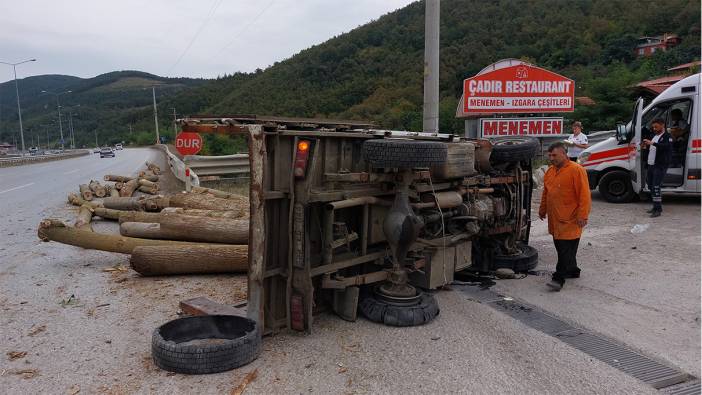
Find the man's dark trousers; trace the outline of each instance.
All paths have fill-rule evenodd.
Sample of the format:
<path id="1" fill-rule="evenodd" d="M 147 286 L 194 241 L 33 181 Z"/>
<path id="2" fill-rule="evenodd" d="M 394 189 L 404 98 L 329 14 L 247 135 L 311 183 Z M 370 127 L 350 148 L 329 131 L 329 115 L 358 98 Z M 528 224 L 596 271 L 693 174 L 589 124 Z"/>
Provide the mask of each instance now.
<path id="1" fill-rule="evenodd" d="M 665 167 L 658 165 L 648 166 L 647 173 L 647 182 L 650 191 L 653 204 L 653 210 L 660 212 L 662 211 L 662 203 L 661 186 L 665 175 L 667 171 L 667 167 Z"/>
<path id="2" fill-rule="evenodd" d="M 566 240 L 562 240 L 554 239 L 554 244 L 557 251 L 558 259 L 556 271 L 553 275 L 553 280 L 563 284 L 566 278 L 577 278 L 580 274 L 580 270 L 577 265 L 576 256 L 579 243 L 579 237 L 578 239 Z"/>

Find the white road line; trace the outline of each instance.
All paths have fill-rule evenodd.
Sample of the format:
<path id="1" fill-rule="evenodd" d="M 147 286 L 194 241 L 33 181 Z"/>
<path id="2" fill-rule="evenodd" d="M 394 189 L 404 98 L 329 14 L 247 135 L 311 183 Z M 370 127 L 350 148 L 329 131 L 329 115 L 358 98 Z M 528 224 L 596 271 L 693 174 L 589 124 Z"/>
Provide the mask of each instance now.
<path id="1" fill-rule="evenodd" d="M 4 194 L 4 193 L 20 189 L 36 184 L 33 182 L 27 184 L 12 188 L 2 191 L 0 191 L 0 194 Z"/>
<path id="2" fill-rule="evenodd" d="M 71 174 L 79 171 L 79 169 L 76 169 L 68 172 L 62 173 L 65 175 Z"/>

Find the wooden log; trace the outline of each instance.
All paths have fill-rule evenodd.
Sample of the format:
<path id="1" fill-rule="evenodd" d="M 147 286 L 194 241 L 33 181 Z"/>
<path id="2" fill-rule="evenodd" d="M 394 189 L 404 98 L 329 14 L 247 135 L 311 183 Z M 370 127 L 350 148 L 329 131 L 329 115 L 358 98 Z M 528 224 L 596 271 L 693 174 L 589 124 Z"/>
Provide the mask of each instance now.
<path id="1" fill-rule="evenodd" d="M 149 173 L 145 173 L 140 179 L 146 180 L 151 182 L 155 182 L 159 181 L 159 177 L 160 176 Z"/>
<path id="2" fill-rule="evenodd" d="M 161 170 L 159 166 L 153 163 L 147 161 L 146 163 L 145 163 L 147 167 L 153 174 L 157 175 L 161 174 Z"/>
<path id="3" fill-rule="evenodd" d="M 84 184 L 80 184 L 79 187 L 80 193 L 83 199 L 87 201 L 91 201 L 93 198 L 93 194 L 88 185 Z"/>
<path id="4" fill-rule="evenodd" d="M 92 231 L 91 222 L 93 214 L 93 208 L 88 205 L 82 205 L 79 210 L 77 218 L 74 225 L 75 228 L 83 230 Z"/>
<path id="5" fill-rule="evenodd" d="M 139 186 L 138 190 L 144 193 L 150 194 L 153 195 L 157 195 L 159 191 L 158 188 L 151 187 L 145 186 Z"/>
<path id="6" fill-rule="evenodd" d="M 159 184 L 155 182 L 150 181 L 144 178 L 140 178 L 138 181 L 138 182 L 140 186 L 144 186 L 152 188 L 158 188 L 159 186 Z"/>
<path id="7" fill-rule="evenodd" d="M 71 204 L 79 207 L 84 205 L 88 205 L 93 208 L 98 207 L 102 207 L 102 202 L 88 201 L 85 200 L 81 197 L 76 194 L 72 193 L 69 193 L 68 198 L 68 202 Z"/>
<path id="8" fill-rule="evenodd" d="M 140 246 L 154 246 L 158 245 L 167 246 L 202 245 L 204 243 L 192 243 L 179 241 L 143 239 L 104 234 L 78 229 L 66 225 L 58 219 L 46 219 L 40 222 L 38 230 L 38 237 L 43 241 L 54 241 L 87 249 L 91 249 L 107 251 L 127 254 L 131 254 L 135 247 Z"/>
<path id="9" fill-rule="evenodd" d="M 118 189 L 114 188 L 111 188 L 110 190 L 109 197 L 114 197 L 112 198 L 120 197 L 120 193 Z"/>
<path id="10" fill-rule="evenodd" d="M 123 184 L 122 188 L 120 190 L 120 196 L 123 197 L 131 197 L 134 192 L 138 187 L 138 183 L 136 179 L 133 179 Z"/>
<path id="11" fill-rule="evenodd" d="M 219 198 L 209 195 L 193 193 L 181 193 L 169 196 L 169 207 L 179 207 L 191 209 L 204 209 L 211 210 L 234 211 L 240 216 L 242 216 L 250 211 L 248 199 L 238 200 Z"/>
<path id="12" fill-rule="evenodd" d="M 164 214 L 157 212 L 131 211 L 121 211 L 118 219 L 120 224 L 126 222 L 133 222 L 154 223 L 158 223 Z"/>
<path id="13" fill-rule="evenodd" d="M 159 211 L 168 205 L 168 199 L 161 196 L 147 197 L 141 196 L 139 197 L 111 197 L 103 199 L 103 205 L 105 208 L 129 211 Z"/>
<path id="14" fill-rule="evenodd" d="M 231 199 L 239 201 L 248 201 L 248 197 L 219 190 L 210 188 L 206 188 L 197 186 L 192 186 L 192 193 L 205 194 L 209 194 L 219 198 L 227 199 Z"/>
<path id="15" fill-rule="evenodd" d="M 103 177 L 105 182 L 106 181 L 111 181 L 123 183 L 129 181 L 133 179 L 133 177 L 124 176 L 116 175 L 106 175 Z"/>
<path id="16" fill-rule="evenodd" d="M 93 210 L 93 214 L 100 217 L 104 219 L 119 220 L 121 213 L 128 213 L 132 211 L 125 211 L 112 209 L 101 207 L 94 207 Z"/>
<path id="17" fill-rule="evenodd" d="M 114 189 L 121 190 L 123 188 L 124 184 L 124 182 L 115 182 L 114 187 Z"/>
<path id="18" fill-rule="evenodd" d="M 134 248 L 130 261 L 132 269 L 145 276 L 187 274 L 238 273 L 246 273 L 248 264 L 248 246 L 238 245 L 190 245 L 186 246 L 142 246 Z"/>
<path id="19" fill-rule="evenodd" d="M 107 189 L 103 186 L 97 181 L 93 180 L 92 179 L 88 185 L 90 189 L 96 197 L 101 198 L 105 197 L 107 194 Z"/>
<path id="20" fill-rule="evenodd" d="M 120 232 L 123 236 L 188 241 L 199 241 L 213 243 L 236 244 L 247 244 L 249 229 L 249 220 L 242 220 L 223 218 L 198 217 L 177 215 L 165 215 L 160 218 L 158 223 L 128 222 L 120 222 Z"/>
<path id="21" fill-rule="evenodd" d="M 191 209 L 178 207 L 167 207 L 160 211 L 164 214 L 178 214 L 195 216 L 212 217 L 235 218 L 247 218 L 249 214 L 248 211 L 243 213 L 234 211 L 220 210 Z"/>

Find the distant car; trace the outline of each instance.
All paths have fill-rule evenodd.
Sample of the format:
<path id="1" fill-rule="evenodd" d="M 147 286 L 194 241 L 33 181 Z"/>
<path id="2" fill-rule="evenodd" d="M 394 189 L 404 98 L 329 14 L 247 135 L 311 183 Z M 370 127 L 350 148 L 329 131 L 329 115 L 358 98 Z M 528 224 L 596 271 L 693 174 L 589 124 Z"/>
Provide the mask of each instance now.
<path id="1" fill-rule="evenodd" d="M 123 148 L 122 144 L 119 143 L 115 145 L 115 149 L 118 150 L 122 150 Z"/>
<path id="2" fill-rule="evenodd" d="M 38 147 L 30 147 L 28 151 L 29 151 L 30 155 L 37 155 L 39 154 L 39 150 Z"/>
<path id="3" fill-rule="evenodd" d="M 97 147 L 93 150 L 93 153 L 100 153 L 100 149 L 101 148 Z"/>
<path id="4" fill-rule="evenodd" d="M 111 147 L 105 147 L 100 150 L 100 158 L 109 157 L 115 157 L 115 154 Z"/>

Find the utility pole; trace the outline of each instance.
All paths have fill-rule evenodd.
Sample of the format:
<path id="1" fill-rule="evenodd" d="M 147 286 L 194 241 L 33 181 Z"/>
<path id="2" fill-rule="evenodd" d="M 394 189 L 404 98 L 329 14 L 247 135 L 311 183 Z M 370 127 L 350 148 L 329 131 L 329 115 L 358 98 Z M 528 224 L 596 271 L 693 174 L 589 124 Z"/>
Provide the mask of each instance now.
<path id="1" fill-rule="evenodd" d="M 156 136 L 156 144 L 160 144 L 160 140 L 158 122 L 157 107 L 156 103 L 155 90 L 155 86 L 152 86 L 153 103 L 154 111 L 155 128 Z"/>
<path id="2" fill-rule="evenodd" d="M 71 149 L 75 149 L 74 132 L 72 118 L 72 111 L 70 111 L 69 114 L 69 129 L 71 144 Z"/>
<path id="3" fill-rule="evenodd" d="M 439 91 L 439 42 L 440 0 L 426 0 L 425 7 L 425 43 L 424 66 L 424 92 L 423 115 L 423 131 L 434 133 L 438 132 L 439 115 L 438 113 Z"/>
<path id="4" fill-rule="evenodd" d="M 42 90 L 41 93 L 45 93 L 54 95 L 56 98 L 57 104 L 57 108 L 59 120 L 60 138 L 60 143 L 61 151 L 65 150 L 64 149 L 64 140 L 62 128 L 62 118 L 60 108 L 61 108 L 60 103 L 59 96 L 63 94 L 70 93 L 73 91 L 69 90 L 64 92 L 58 93 Z"/>
<path id="5" fill-rule="evenodd" d="M 18 108 L 18 116 L 20 129 L 21 145 L 22 148 L 21 151 L 23 155 L 25 151 L 25 146 L 22 121 L 19 95 L 18 84 L 17 79 L 16 66 L 24 63 L 37 61 L 34 59 L 30 59 L 21 62 L 15 63 L 0 62 L 2 64 L 10 65 L 13 67 L 14 75 L 14 79 L 16 91 L 17 104 Z"/>
<path id="6" fill-rule="evenodd" d="M 174 130 L 174 140 L 176 135 L 177 137 L 177 118 L 176 109 L 174 108 L 170 108 L 173 110 L 174 124 L 173 122 Z"/>

